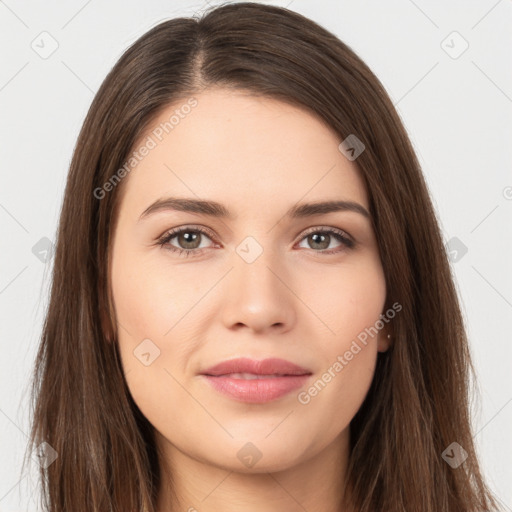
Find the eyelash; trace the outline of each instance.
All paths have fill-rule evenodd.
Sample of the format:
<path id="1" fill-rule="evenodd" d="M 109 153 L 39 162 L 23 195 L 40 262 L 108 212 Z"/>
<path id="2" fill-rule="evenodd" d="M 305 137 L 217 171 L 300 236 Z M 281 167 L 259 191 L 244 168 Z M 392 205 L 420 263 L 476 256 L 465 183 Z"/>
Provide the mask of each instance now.
<path id="1" fill-rule="evenodd" d="M 181 228 L 177 228 L 165 233 L 157 242 L 162 247 L 167 246 L 166 249 L 179 254 L 177 255 L 187 257 L 194 252 L 194 256 L 201 254 L 204 249 L 184 249 L 175 247 L 169 244 L 172 239 L 184 232 L 196 232 L 205 235 L 210 239 L 214 238 L 210 232 L 200 227 L 185 226 Z M 348 249 L 353 249 L 356 245 L 354 241 L 348 237 L 344 231 L 332 228 L 321 227 L 312 229 L 304 233 L 300 241 L 312 234 L 327 234 L 332 235 Z M 315 252 L 326 255 L 335 254 L 343 251 L 344 249 L 337 248 L 326 250 L 316 251 L 312 249 Z"/>

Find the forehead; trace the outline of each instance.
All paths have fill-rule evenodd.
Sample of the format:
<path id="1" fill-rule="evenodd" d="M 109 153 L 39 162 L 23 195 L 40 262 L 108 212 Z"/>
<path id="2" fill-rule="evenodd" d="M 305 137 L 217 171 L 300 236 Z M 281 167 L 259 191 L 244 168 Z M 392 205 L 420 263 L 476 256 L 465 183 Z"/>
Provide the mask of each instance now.
<path id="1" fill-rule="evenodd" d="M 185 108 L 189 98 L 168 106 L 153 121 L 134 147 L 133 151 L 141 150 L 143 146 L 151 149 L 138 152 L 143 155 L 128 176 L 123 201 L 140 214 L 149 202 L 166 195 L 189 197 L 204 197 L 232 204 L 234 212 L 250 214 L 280 203 L 285 207 L 302 200 L 348 199 L 368 206 L 365 187 L 354 162 L 348 161 L 338 148 L 341 138 L 320 119 L 306 110 L 271 98 L 254 96 L 247 92 L 215 89 L 194 96 L 194 106 Z"/>

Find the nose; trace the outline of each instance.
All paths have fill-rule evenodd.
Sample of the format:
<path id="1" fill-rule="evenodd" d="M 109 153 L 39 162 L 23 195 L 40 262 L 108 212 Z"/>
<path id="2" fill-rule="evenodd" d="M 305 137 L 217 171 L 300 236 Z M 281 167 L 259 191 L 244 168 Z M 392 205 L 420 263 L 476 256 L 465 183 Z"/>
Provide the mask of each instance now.
<path id="1" fill-rule="evenodd" d="M 235 262 L 234 267 L 227 277 L 227 282 L 224 289 L 225 299 L 222 311 L 222 320 L 226 328 L 240 330 L 245 327 L 256 333 L 274 332 L 277 330 L 281 333 L 293 328 L 296 318 L 296 306 L 298 301 L 293 292 L 292 276 L 282 266 L 276 265 L 275 260 L 265 256 L 265 251 L 255 262 L 248 263 L 241 259 Z"/>

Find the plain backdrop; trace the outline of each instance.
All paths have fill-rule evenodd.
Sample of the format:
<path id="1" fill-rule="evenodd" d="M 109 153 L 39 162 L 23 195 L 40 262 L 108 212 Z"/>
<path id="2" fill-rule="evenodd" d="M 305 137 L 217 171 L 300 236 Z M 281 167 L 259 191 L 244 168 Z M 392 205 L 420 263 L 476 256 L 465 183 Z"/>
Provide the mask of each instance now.
<path id="1" fill-rule="evenodd" d="M 290 8 L 315 20 L 348 44 L 372 69 L 388 91 L 410 135 L 426 177 L 452 259 L 452 266 L 467 322 L 480 393 L 475 399 L 473 422 L 476 442 L 486 478 L 506 509 L 512 511 L 512 438 L 512 341 L 509 329 L 512 323 L 512 244 L 510 233 L 512 212 L 512 73 L 509 59 L 512 48 L 512 4 L 511 0 L 447 1 L 404 0 L 374 1 L 285 0 L 266 3 Z M 76 139 L 90 103 L 109 70 L 132 42 L 160 21 L 179 16 L 190 16 L 208 6 L 206 2 L 113 0 L 29 1 L 0 0 L 0 166 L 1 170 L 0 211 L 1 238 L 0 267 L 1 346 L 0 361 L 0 512 L 37 511 L 36 472 L 20 473 L 28 430 L 28 385 L 48 297 L 52 263 L 51 256 L 67 172 Z"/>

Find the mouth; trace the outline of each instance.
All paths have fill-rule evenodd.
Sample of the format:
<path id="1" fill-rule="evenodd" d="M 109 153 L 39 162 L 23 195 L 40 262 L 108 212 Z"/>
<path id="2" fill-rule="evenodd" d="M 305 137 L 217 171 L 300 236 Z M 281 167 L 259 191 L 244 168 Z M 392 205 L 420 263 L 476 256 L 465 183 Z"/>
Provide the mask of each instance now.
<path id="1" fill-rule="evenodd" d="M 269 359 L 258 361 L 245 358 L 225 361 L 199 374 L 211 386 L 218 392 L 234 400 L 247 403 L 260 404 L 275 400 L 282 397 L 303 386 L 311 376 L 312 372 L 283 359 Z"/>
<path id="2" fill-rule="evenodd" d="M 241 373 L 230 373 L 232 374 L 214 375 L 210 375 L 206 374 L 207 376 L 216 377 L 226 377 L 234 379 L 246 380 L 267 379 L 271 379 L 281 377 L 288 377 L 293 375 L 279 374 L 275 374 L 269 375 L 263 374 Z"/>

